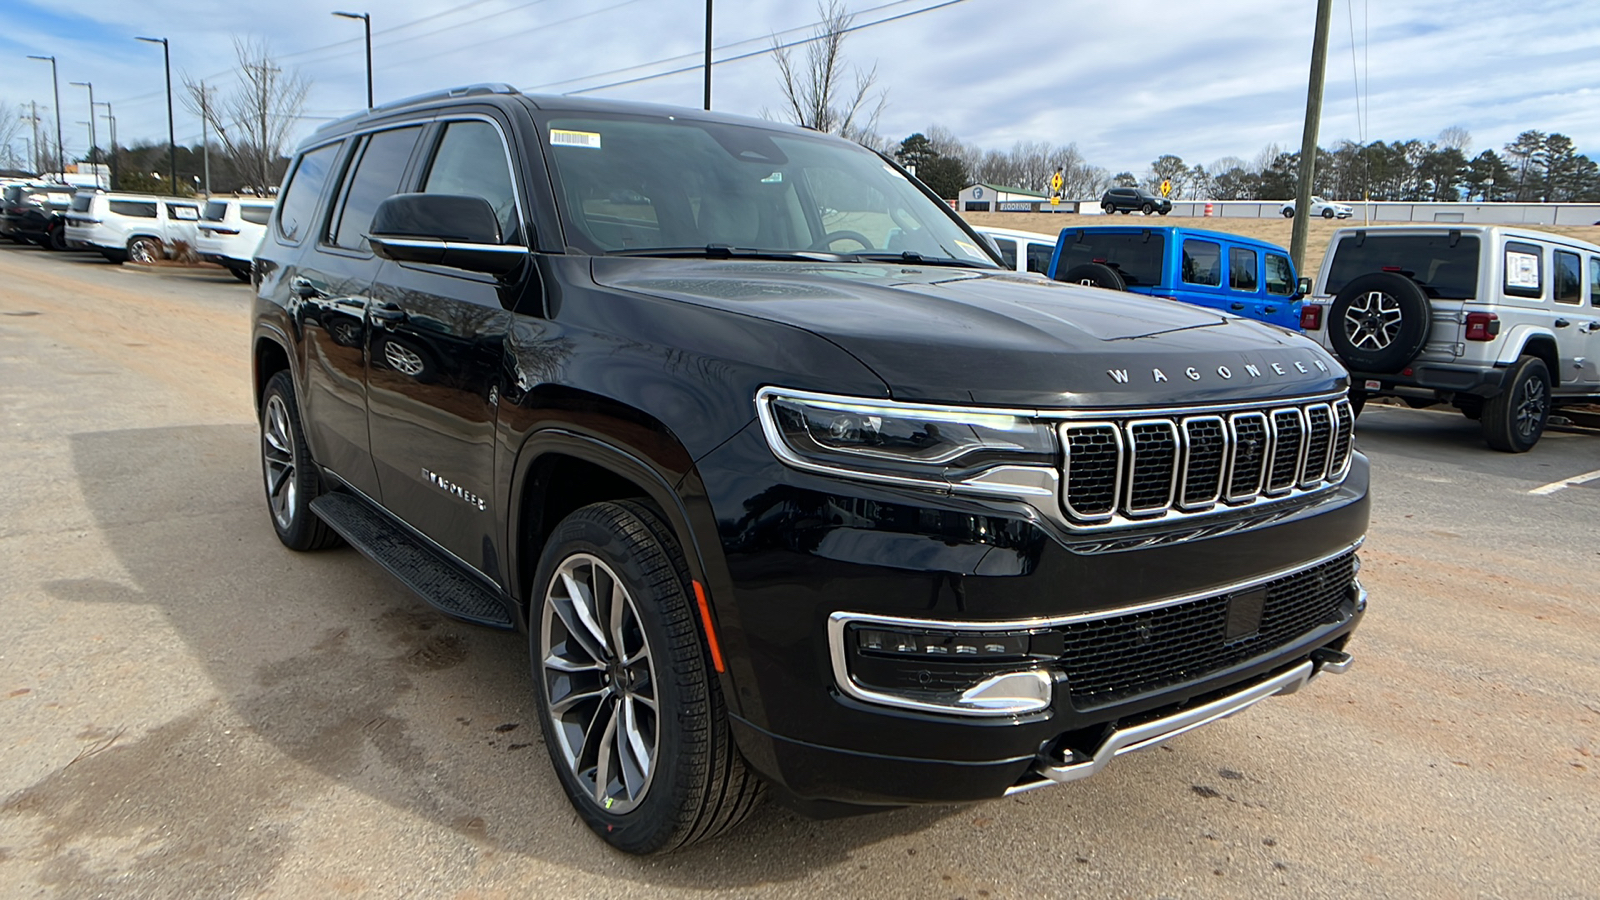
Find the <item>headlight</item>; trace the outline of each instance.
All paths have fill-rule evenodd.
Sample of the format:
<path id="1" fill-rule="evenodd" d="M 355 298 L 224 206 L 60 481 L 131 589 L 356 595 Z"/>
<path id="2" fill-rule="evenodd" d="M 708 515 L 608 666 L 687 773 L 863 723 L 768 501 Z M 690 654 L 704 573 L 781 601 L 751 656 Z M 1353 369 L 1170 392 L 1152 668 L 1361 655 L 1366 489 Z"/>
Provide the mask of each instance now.
<path id="1" fill-rule="evenodd" d="M 944 407 L 808 393 L 768 387 L 757 393 L 757 406 L 765 435 L 776 456 L 793 467 L 851 477 L 956 491 L 1047 496 L 1055 494 L 1058 447 L 1054 430 L 1021 411 Z"/>

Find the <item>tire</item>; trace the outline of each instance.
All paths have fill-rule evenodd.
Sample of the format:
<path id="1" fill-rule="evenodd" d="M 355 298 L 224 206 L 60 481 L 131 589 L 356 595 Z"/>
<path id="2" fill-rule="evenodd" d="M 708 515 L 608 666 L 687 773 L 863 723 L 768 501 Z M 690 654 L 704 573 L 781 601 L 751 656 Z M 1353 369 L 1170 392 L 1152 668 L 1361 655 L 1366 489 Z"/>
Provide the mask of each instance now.
<path id="1" fill-rule="evenodd" d="M 1286 207 L 1282 209 L 1282 213 L 1283 217 L 1288 218 L 1294 218 L 1294 212 L 1293 208 Z"/>
<path id="2" fill-rule="evenodd" d="M 1503 452 L 1522 453 L 1532 449 L 1541 437 L 1551 410 L 1551 387 L 1548 369 L 1543 359 L 1524 355 L 1512 370 L 1504 391 L 1484 402 L 1480 422 L 1484 438 L 1490 447 Z"/>
<path id="3" fill-rule="evenodd" d="M 321 481 L 305 441 L 290 374 L 285 369 L 271 376 L 262 395 L 260 425 L 264 485 L 269 515 L 278 538 L 288 548 L 299 552 L 337 546 L 342 540 L 310 510 L 310 501 L 321 493 Z"/>
<path id="4" fill-rule="evenodd" d="M 1333 219 L 1335 216 L 1335 211 L 1331 208 L 1325 208 L 1321 214 L 1324 219 Z"/>
<path id="5" fill-rule="evenodd" d="M 764 784 L 746 767 L 731 738 L 721 690 L 693 611 L 686 565 L 669 527 L 650 509 L 634 501 L 614 501 L 579 508 L 555 527 L 541 556 L 529 624 L 531 662 L 545 744 L 558 777 L 576 811 L 596 834 L 618 849 L 637 855 L 669 851 L 718 835 L 744 820 L 762 795 Z M 604 785 L 596 786 L 604 754 Z M 628 728 L 629 740 L 617 733 Z"/>
<path id="6" fill-rule="evenodd" d="M 40 244 L 48 249 L 59 252 L 63 252 L 69 249 L 65 234 L 64 227 L 57 227 L 47 233 L 46 239 Z"/>
<path id="7" fill-rule="evenodd" d="M 1065 282 L 1093 286 L 1111 290 L 1123 291 L 1127 289 L 1126 282 L 1119 272 L 1107 265 L 1099 263 L 1088 263 L 1075 266 L 1061 275 L 1058 280 Z"/>
<path id="8" fill-rule="evenodd" d="M 1142 214 L 1147 216 L 1151 214 L 1154 208 L 1152 204 L 1147 202 L 1142 204 L 1140 208 Z"/>
<path id="9" fill-rule="evenodd" d="M 1103 213 L 1108 215 L 1116 212 L 1116 208 L 1114 204 L 1108 203 L 1102 203 L 1102 209 Z"/>
<path id="10" fill-rule="evenodd" d="M 139 264 L 151 264 L 163 258 L 164 254 L 162 250 L 161 242 L 156 238 L 145 236 L 138 236 L 129 240 L 127 247 L 127 259 Z"/>
<path id="11" fill-rule="evenodd" d="M 1398 371 L 1414 359 L 1426 341 L 1431 328 L 1432 311 L 1428 299 L 1416 283 L 1396 273 L 1380 272 L 1354 278 L 1339 291 L 1329 309 L 1328 330 L 1333 350 L 1349 368 L 1357 372 L 1391 373 Z"/>
<path id="12" fill-rule="evenodd" d="M 106 261 L 114 265 L 122 265 L 127 259 L 126 251 L 104 249 L 100 253 Z"/>
<path id="13" fill-rule="evenodd" d="M 243 283 L 251 283 L 251 272 L 249 269 L 237 267 L 230 267 L 229 270 L 235 279 Z"/>
<path id="14" fill-rule="evenodd" d="M 1162 216 L 1166 216 L 1171 212 L 1170 208 L 1166 209 L 1159 210 L 1159 214 Z"/>

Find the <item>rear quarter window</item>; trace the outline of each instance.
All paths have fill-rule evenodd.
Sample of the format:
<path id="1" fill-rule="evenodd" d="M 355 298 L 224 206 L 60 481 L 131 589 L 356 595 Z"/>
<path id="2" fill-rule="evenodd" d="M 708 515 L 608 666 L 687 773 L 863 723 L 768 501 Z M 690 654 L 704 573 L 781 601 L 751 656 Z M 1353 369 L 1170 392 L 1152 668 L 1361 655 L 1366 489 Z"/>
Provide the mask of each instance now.
<path id="1" fill-rule="evenodd" d="M 1042 274 L 1047 274 L 1054 249 L 1054 245 L 1035 242 L 1029 242 L 1026 248 L 1026 269 L 1030 272 Z"/>
<path id="2" fill-rule="evenodd" d="M 1337 294 L 1354 278 L 1381 271 L 1394 271 L 1405 275 L 1417 283 L 1431 299 L 1476 299 L 1480 251 L 1478 236 L 1445 233 L 1417 235 L 1346 234 L 1334 249 L 1324 289 L 1327 294 Z"/>
<path id="3" fill-rule="evenodd" d="M 219 222 L 224 220 L 227 212 L 227 201 L 208 201 L 203 209 L 202 218 L 207 221 Z"/>
<path id="4" fill-rule="evenodd" d="M 1184 283 L 1215 287 L 1221 285 L 1221 248 L 1219 244 L 1211 241 L 1197 240 L 1185 240 L 1182 247 L 1182 259 L 1181 278 Z"/>
<path id="5" fill-rule="evenodd" d="M 1505 244 L 1503 289 L 1506 295 L 1538 299 L 1543 293 L 1543 251 L 1538 245 L 1515 242 Z"/>
<path id="6" fill-rule="evenodd" d="M 240 211 L 241 220 L 260 225 L 266 225 L 271 218 L 272 207 L 260 206 L 241 206 Z"/>
<path id="7" fill-rule="evenodd" d="M 1079 265 L 1090 263 L 1101 263 L 1116 269 L 1130 286 L 1152 286 L 1160 284 L 1165 254 L 1165 236 L 1152 232 L 1108 233 L 1080 232 L 1065 237 L 1057 268 L 1052 277 L 1060 280 L 1066 272 Z"/>
<path id="8" fill-rule="evenodd" d="M 993 239 L 999 251 L 1005 267 L 1010 270 L 1015 270 L 1017 258 L 1017 247 L 1016 242 L 1010 239 L 995 237 Z"/>
<path id="9" fill-rule="evenodd" d="M 110 200 L 109 205 L 110 213 L 122 216 L 153 219 L 157 217 L 157 202 L 150 201 Z"/>
<path id="10" fill-rule="evenodd" d="M 335 142 L 311 150 L 302 155 L 293 173 L 284 188 L 279 201 L 278 232 L 282 240 L 296 244 L 310 231 L 319 201 L 333 164 L 337 159 L 343 142 Z"/>
<path id="11" fill-rule="evenodd" d="M 78 212 L 86 212 L 90 210 L 93 199 L 93 195 L 80 194 L 73 197 L 71 204 L 71 210 Z"/>

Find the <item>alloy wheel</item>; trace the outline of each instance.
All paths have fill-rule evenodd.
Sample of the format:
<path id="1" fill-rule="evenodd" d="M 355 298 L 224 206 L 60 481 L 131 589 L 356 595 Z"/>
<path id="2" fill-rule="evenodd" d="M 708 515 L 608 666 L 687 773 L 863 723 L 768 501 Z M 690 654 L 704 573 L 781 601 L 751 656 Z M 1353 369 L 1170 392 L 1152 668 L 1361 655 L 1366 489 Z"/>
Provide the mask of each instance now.
<path id="1" fill-rule="evenodd" d="M 392 341 L 386 341 L 383 350 L 385 361 L 396 371 L 409 376 L 416 376 L 421 374 L 426 367 L 424 361 L 420 355 L 411 349 Z"/>
<path id="2" fill-rule="evenodd" d="M 268 498 L 272 514 L 280 530 L 287 530 L 292 526 L 297 492 L 296 462 L 287 406 L 282 396 L 274 393 L 267 400 L 263 416 L 262 435 L 263 468 Z"/>
<path id="3" fill-rule="evenodd" d="M 1519 435 L 1525 439 L 1535 438 L 1540 433 L 1547 414 L 1548 402 L 1547 390 L 1543 381 L 1536 377 L 1529 377 L 1524 380 L 1515 402 L 1514 425 Z"/>
<path id="4" fill-rule="evenodd" d="M 1352 300 L 1345 313 L 1345 330 L 1350 343 L 1355 348 L 1365 350 L 1381 350 L 1390 346 L 1399 334 L 1403 317 L 1399 301 L 1394 297 L 1381 291 L 1371 291 Z"/>
<path id="5" fill-rule="evenodd" d="M 641 804 L 651 784 L 659 754 L 660 738 L 657 680 L 649 645 L 634 599 L 616 573 L 597 556 L 577 552 L 564 559 L 547 586 L 540 626 L 540 667 L 555 733 L 546 737 L 555 741 L 562 759 L 589 798 L 608 813 L 623 814 Z"/>

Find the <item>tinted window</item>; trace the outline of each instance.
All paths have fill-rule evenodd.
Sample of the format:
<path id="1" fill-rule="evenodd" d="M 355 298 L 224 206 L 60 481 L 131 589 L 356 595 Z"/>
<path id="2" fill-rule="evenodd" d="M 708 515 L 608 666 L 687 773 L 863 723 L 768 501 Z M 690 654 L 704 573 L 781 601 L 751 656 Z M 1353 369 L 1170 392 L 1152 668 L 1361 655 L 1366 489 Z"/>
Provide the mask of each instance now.
<path id="1" fill-rule="evenodd" d="M 319 199 L 341 144 L 336 142 L 313 150 L 303 155 L 281 196 L 279 204 L 278 231 L 285 240 L 298 241 L 310 230 L 310 223 L 315 213 Z"/>
<path id="2" fill-rule="evenodd" d="M 1160 284 L 1164 259 L 1165 239 L 1163 235 L 1152 232 L 1113 232 L 1109 233 L 1079 232 L 1067 235 L 1058 266 L 1052 277 L 1059 279 L 1069 270 L 1079 265 L 1098 262 L 1116 269 L 1130 286 L 1151 286 Z"/>
<path id="3" fill-rule="evenodd" d="M 1329 267 L 1325 292 L 1336 295 L 1352 278 L 1386 270 L 1401 272 L 1418 283 L 1428 297 L 1446 299 L 1475 299 L 1479 263 L 1479 238 L 1469 235 L 1372 235 L 1349 234 L 1339 241 Z"/>
<path id="4" fill-rule="evenodd" d="M 1258 286 L 1257 269 L 1257 254 L 1254 250 L 1234 247 L 1229 250 L 1229 277 L 1231 290 L 1245 292 L 1255 292 Z"/>
<path id="5" fill-rule="evenodd" d="M 1532 298 L 1543 297 L 1543 252 L 1539 246 L 1525 243 L 1509 242 L 1505 245 L 1504 262 L 1504 290 L 1507 295 Z"/>
<path id="6" fill-rule="evenodd" d="M 1272 295 L 1287 296 L 1295 293 L 1296 285 L 1288 258 L 1277 254 L 1268 253 L 1265 258 L 1265 280 L 1267 293 Z"/>
<path id="7" fill-rule="evenodd" d="M 1558 250 L 1554 255 L 1554 298 L 1557 302 L 1577 305 L 1582 303 L 1582 270 L 1581 259 L 1577 254 Z"/>
<path id="8" fill-rule="evenodd" d="M 518 219 L 514 188 L 505 150 L 497 129 L 489 123 L 481 121 L 463 121 L 447 124 L 423 188 L 424 192 L 483 197 L 493 207 L 499 220 L 503 241 L 510 242 L 518 236 Z"/>
<path id="9" fill-rule="evenodd" d="M 264 226 L 270 219 L 272 208 L 263 206 L 240 206 L 240 216 L 244 221 Z"/>
<path id="10" fill-rule="evenodd" d="M 157 218 L 157 204 L 153 201 L 110 200 L 109 205 L 110 213 L 124 216 L 144 218 Z"/>
<path id="11" fill-rule="evenodd" d="M 226 201 L 216 200 L 207 202 L 203 210 L 202 218 L 207 221 L 219 222 L 224 220 L 228 205 Z"/>
<path id="12" fill-rule="evenodd" d="M 404 171 L 421 130 L 420 126 L 378 132 L 368 138 L 347 180 L 344 199 L 332 243 L 342 248 L 361 251 L 368 251 L 365 237 L 378 204 L 397 193 Z"/>
<path id="13" fill-rule="evenodd" d="M 1054 249 L 1053 245 L 1031 242 L 1027 244 L 1027 260 L 1026 265 L 1027 271 L 1043 274 L 1047 274 Z"/>
<path id="14" fill-rule="evenodd" d="M 89 211 L 93 199 L 93 195 L 85 194 L 80 194 L 73 197 L 71 204 L 71 210 L 79 212 L 85 212 Z"/>
<path id="15" fill-rule="evenodd" d="M 167 206 L 167 213 L 169 218 L 182 221 L 195 221 L 199 219 L 199 209 L 193 206 L 169 203 Z"/>
<path id="16" fill-rule="evenodd" d="M 995 237 L 993 239 L 1000 252 L 1005 268 L 1015 271 L 1017 259 L 1017 247 L 1016 242 L 1010 239 Z"/>
<path id="17" fill-rule="evenodd" d="M 1181 275 L 1182 282 L 1206 286 L 1220 286 L 1222 266 L 1220 245 L 1214 242 L 1198 240 L 1184 240 Z"/>
<path id="18" fill-rule="evenodd" d="M 1600 307 L 1600 257 L 1590 257 L 1589 263 L 1590 302 L 1592 306 Z"/>

